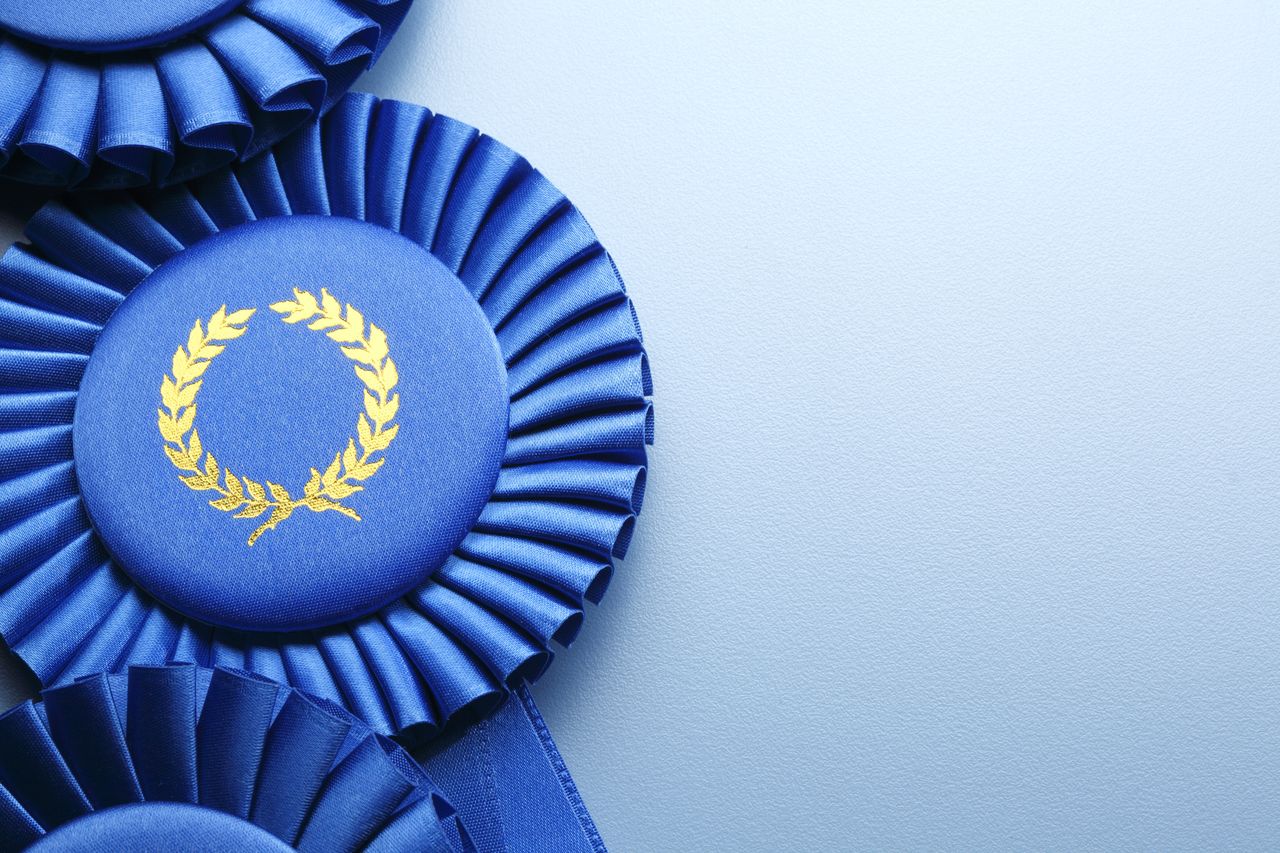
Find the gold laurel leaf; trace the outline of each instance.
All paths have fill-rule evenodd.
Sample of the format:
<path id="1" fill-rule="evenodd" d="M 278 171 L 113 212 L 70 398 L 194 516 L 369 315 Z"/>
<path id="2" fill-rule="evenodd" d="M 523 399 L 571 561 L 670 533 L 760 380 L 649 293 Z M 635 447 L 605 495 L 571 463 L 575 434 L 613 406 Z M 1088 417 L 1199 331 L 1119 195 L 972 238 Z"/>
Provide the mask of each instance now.
<path id="1" fill-rule="evenodd" d="M 230 496 L 234 496 L 239 499 L 243 499 L 244 491 L 241 483 L 238 477 L 231 472 L 230 469 L 225 469 L 224 474 L 225 482 Z"/>
<path id="2" fill-rule="evenodd" d="M 194 405 L 196 396 L 202 384 L 202 380 L 198 380 L 188 385 L 184 386 L 181 390 L 177 392 L 176 401 L 176 405 L 169 407 L 176 410 Z"/>
<path id="3" fill-rule="evenodd" d="M 384 463 L 385 459 L 380 459 L 371 462 L 359 464 L 348 470 L 347 476 L 351 479 L 359 481 L 365 480 L 373 476 Z"/>
<path id="4" fill-rule="evenodd" d="M 344 482 L 337 482 L 325 487 L 324 492 L 334 499 L 341 500 L 359 491 L 363 490 L 364 487 Z"/>
<path id="5" fill-rule="evenodd" d="M 209 505 L 217 509 L 224 511 L 230 511 L 236 509 L 244 502 L 242 497 L 237 497 L 233 495 L 229 495 L 222 498 L 210 501 Z"/>
<path id="6" fill-rule="evenodd" d="M 226 321 L 228 325 L 235 326 L 241 326 L 248 322 L 249 320 L 256 311 L 254 308 L 245 308 L 233 312 L 227 316 Z"/>
<path id="7" fill-rule="evenodd" d="M 337 480 L 341 472 L 341 453 L 335 453 L 333 460 L 322 476 L 322 482 L 327 487 L 333 485 Z"/>
<path id="8" fill-rule="evenodd" d="M 361 446 L 367 454 L 372 452 L 371 446 L 374 439 L 373 433 L 368 420 L 362 412 L 358 418 L 357 427 L 357 433 Z"/>
<path id="9" fill-rule="evenodd" d="M 371 453 L 381 451 L 386 449 L 398 434 L 399 423 L 391 426 L 387 429 L 373 436 L 366 449 Z"/>
<path id="10" fill-rule="evenodd" d="M 388 419 L 382 416 L 382 412 L 383 408 L 376 397 L 367 390 L 363 390 L 363 400 L 366 414 L 375 424 L 383 422 Z"/>
<path id="11" fill-rule="evenodd" d="M 198 474 L 179 478 L 190 488 L 199 491 L 209 490 L 218 488 L 217 481 L 210 479 L 206 474 Z"/>
<path id="12" fill-rule="evenodd" d="M 184 384 L 184 375 L 188 368 L 189 360 L 186 352 L 184 348 L 180 346 L 175 351 L 172 359 L 171 368 L 175 381 L 179 384 Z"/>
<path id="13" fill-rule="evenodd" d="M 188 447 L 188 455 L 198 464 L 199 460 L 203 454 L 203 447 L 197 429 L 192 428 L 191 435 Z M 194 413 L 195 407 L 193 406 L 188 411 L 194 418 Z"/>
<path id="14" fill-rule="evenodd" d="M 188 364 L 188 367 L 182 379 L 184 385 L 202 376 L 212 362 L 207 361 L 193 361 Z"/>
<path id="15" fill-rule="evenodd" d="M 308 496 L 312 496 L 319 493 L 322 485 L 320 472 L 316 469 L 312 467 L 311 472 L 311 476 L 304 488 L 304 495 Z"/>
<path id="16" fill-rule="evenodd" d="M 360 341 L 362 337 L 362 330 L 349 325 L 343 325 L 327 333 L 329 338 L 340 343 L 354 343 Z"/>
<path id="17" fill-rule="evenodd" d="M 256 502 L 267 503 L 267 498 L 265 490 L 261 484 L 245 476 L 244 483 L 253 501 Z"/>
<path id="18" fill-rule="evenodd" d="M 201 322 L 198 318 L 190 330 L 187 342 L 187 349 L 193 356 L 200 348 L 204 341 L 204 335 Z"/>
<path id="19" fill-rule="evenodd" d="M 182 407 L 178 403 L 178 387 L 167 374 L 162 378 L 161 393 L 162 404 L 167 408 L 171 410 L 175 410 Z"/>
<path id="20" fill-rule="evenodd" d="M 206 453 L 204 468 L 205 473 L 213 482 L 216 486 L 220 476 L 220 471 L 219 466 L 212 453 Z"/>
<path id="21" fill-rule="evenodd" d="M 339 301 L 328 292 L 327 289 L 322 288 L 321 293 L 321 302 L 324 314 L 329 317 L 333 318 L 337 318 L 341 317 L 341 309 Z"/>
<path id="22" fill-rule="evenodd" d="M 165 445 L 164 450 L 173 465 L 180 470 L 191 471 L 198 471 L 182 451 Z"/>
<path id="23" fill-rule="evenodd" d="M 399 380 L 398 369 L 393 359 L 388 357 L 381 372 L 382 381 L 385 393 L 389 393 L 398 384 Z"/>
<path id="24" fill-rule="evenodd" d="M 370 370 L 356 366 L 353 368 L 356 374 L 366 386 L 372 391 L 380 395 L 384 395 L 386 393 L 377 374 Z"/>
<path id="25" fill-rule="evenodd" d="M 294 292 L 301 310 L 311 314 L 317 313 L 320 309 L 317 303 L 315 296 L 308 291 L 301 291 L 295 288 Z"/>
<path id="26" fill-rule="evenodd" d="M 245 506 L 245 508 L 232 517 L 240 519 L 253 518 L 259 516 L 268 508 L 269 504 L 264 501 L 262 502 L 251 502 Z"/>
<path id="27" fill-rule="evenodd" d="M 178 429 L 178 438 L 173 440 L 179 443 L 181 442 L 181 436 L 193 428 L 194 420 L 197 408 L 194 404 L 182 412 L 176 420 Z"/>
<path id="28" fill-rule="evenodd" d="M 395 418 L 399 409 L 399 393 L 393 395 L 382 405 L 380 410 L 381 414 L 380 420 L 384 423 L 389 422 Z"/>
<path id="29" fill-rule="evenodd" d="M 364 333 L 365 319 L 362 313 L 349 303 L 345 306 L 346 310 L 346 322 L 355 331 L 357 340 L 361 340 L 365 337 Z"/>
<path id="30" fill-rule="evenodd" d="M 270 481 L 267 481 L 267 487 L 272 497 L 277 503 L 282 504 L 290 503 L 293 500 L 286 488 Z"/>
<path id="31" fill-rule="evenodd" d="M 157 409 L 158 419 L 158 427 L 163 439 L 168 442 L 181 443 L 184 431 L 179 428 L 178 422 L 161 409 Z"/>
<path id="32" fill-rule="evenodd" d="M 367 347 L 369 355 L 375 363 L 380 363 L 389 353 L 387 338 L 385 332 L 375 324 L 370 323 L 369 327 L 370 331 Z"/>
<path id="33" fill-rule="evenodd" d="M 355 444 L 353 439 L 349 439 L 347 447 L 344 451 L 342 458 L 344 469 L 349 472 L 359 464 Z"/>
<path id="34" fill-rule="evenodd" d="M 350 359 L 359 363 L 368 365 L 376 368 L 378 363 L 372 358 L 368 351 L 361 347 L 342 347 L 342 352 Z"/>

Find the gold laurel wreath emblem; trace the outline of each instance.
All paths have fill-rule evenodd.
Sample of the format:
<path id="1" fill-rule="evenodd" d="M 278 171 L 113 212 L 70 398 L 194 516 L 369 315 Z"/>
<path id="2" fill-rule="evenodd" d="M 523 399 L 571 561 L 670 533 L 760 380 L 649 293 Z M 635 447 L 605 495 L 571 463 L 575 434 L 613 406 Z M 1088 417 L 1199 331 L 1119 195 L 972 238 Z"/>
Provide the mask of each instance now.
<path id="1" fill-rule="evenodd" d="M 204 450 L 195 422 L 197 407 L 196 400 L 204 375 L 214 359 L 224 351 L 225 343 L 243 335 L 256 309 L 246 308 L 228 313 L 224 304 L 207 320 L 207 330 L 198 318 L 191 328 L 185 347 L 179 345 L 172 358 L 172 376 L 165 374 L 160 389 L 162 408 L 157 409 L 159 429 L 168 458 L 181 473 L 178 478 L 193 491 L 215 491 L 220 495 L 208 505 L 242 519 L 257 518 L 270 511 L 266 520 L 247 538 L 251 547 L 263 533 L 278 526 L 301 506 L 316 512 L 334 511 L 360 522 L 362 516 L 341 502 L 365 487 L 358 484 L 375 475 L 386 458 L 373 458 L 386 450 L 395 438 L 400 425 L 391 423 L 399 411 L 400 395 L 393 392 L 399 380 L 396 364 L 389 354 L 386 333 L 370 322 L 367 334 L 364 315 L 348 303 L 344 306 L 323 288 L 319 301 L 312 293 L 293 288 L 294 299 L 270 304 L 287 325 L 310 321 L 307 328 L 324 332 L 339 344 L 364 386 L 364 411 L 357 416 L 356 433 L 323 472 L 314 467 L 300 497 L 296 498 L 282 485 L 268 481 L 263 483 L 220 466 L 212 453 Z"/>

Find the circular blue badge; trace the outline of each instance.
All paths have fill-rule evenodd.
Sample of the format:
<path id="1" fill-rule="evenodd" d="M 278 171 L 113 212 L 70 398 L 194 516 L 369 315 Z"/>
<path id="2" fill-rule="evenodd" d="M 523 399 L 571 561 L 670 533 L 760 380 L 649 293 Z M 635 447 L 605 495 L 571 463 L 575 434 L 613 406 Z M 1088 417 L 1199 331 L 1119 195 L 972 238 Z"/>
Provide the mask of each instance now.
<path id="1" fill-rule="evenodd" d="M 110 552 L 145 590 L 180 612 L 207 623 L 248 630 L 295 630 L 329 625 L 369 613 L 420 584 L 442 565 L 469 530 L 492 494 L 506 444 L 509 399 L 505 369 L 491 326 L 460 280 L 425 249 L 386 228 L 339 217 L 293 216 L 252 222 L 209 237 L 156 268 L 122 303 L 102 331 L 83 377 L 73 428 L 76 470 L 87 511 Z"/>
<path id="2" fill-rule="evenodd" d="M 6 0 L 0 7 L 0 27 L 31 41 L 51 47 L 89 51 L 116 51 L 156 45 L 189 33 L 203 24 L 242 4 L 245 0 L 166 0 L 162 3 L 139 3 L 134 0 Z"/>
<path id="3" fill-rule="evenodd" d="M 175 849 L 176 844 L 189 851 L 239 851 L 243 853 L 283 853 L 295 849 L 252 823 L 222 812 L 190 804 L 171 802 L 155 802 L 126 805 L 90 813 L 58 828 L 35 843 L 28 850 L 40 853 L 114 853 L 132 851 Z"/>

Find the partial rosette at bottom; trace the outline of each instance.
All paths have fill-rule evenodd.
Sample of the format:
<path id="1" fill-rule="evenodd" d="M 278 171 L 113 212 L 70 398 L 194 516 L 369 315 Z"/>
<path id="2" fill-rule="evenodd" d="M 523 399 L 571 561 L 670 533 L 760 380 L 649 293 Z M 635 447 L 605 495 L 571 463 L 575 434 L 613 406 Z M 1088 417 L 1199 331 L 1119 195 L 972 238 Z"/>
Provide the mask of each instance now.
<path id="1" fill-rule="evenodd" d="M 379 731 L 415 741 L 496 708 L 512 687 L 540 677 L 557 646 L 569 646 L 627 550 L 645 492 L 647 448 L 653 437 L 650 372 L 635 312 L 615 265 L 577 208 L 523 157 L 465 124 L 413 105 L 350 94 L 325 117 L 259 158 L 168 190 L 71 197 L 42 208 L 25 227 L 31 244 L 15 246 L 0 259 L 0 635 L 46 685 L 129 665 L 185 661 L 250 670 L 341 704 Z"/>
<path id="2" fill-rule="evenodd" d="M 131 668 L 126 675 L 93 675 L 45 692 L 40 703 L 25 702 L 0 717 L 0 851 L 111 851 L 181 849 L 260 851 L 434 851 L 441 853 L 474 849 L 450 806 L 408 754 L 334 705 L 248 673 L 176 665 Z"/>

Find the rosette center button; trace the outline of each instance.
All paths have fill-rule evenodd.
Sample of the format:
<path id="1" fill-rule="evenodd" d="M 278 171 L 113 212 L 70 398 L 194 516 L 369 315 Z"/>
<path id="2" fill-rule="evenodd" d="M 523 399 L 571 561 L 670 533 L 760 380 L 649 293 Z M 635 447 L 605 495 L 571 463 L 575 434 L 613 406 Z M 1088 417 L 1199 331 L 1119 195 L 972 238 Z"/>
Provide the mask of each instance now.
<path id="1" fill-rule="evenodd" d="M 458 278 L 424 249 L 391 231 L 359 221 L 330 217 L 294 216 L 257 221 L 209 237 L 156 268 L 127 298 L 106 325 L 85 371 L 72 434 L 76 468 L 88 514 L 112 555 L 147 591 L 176 610 L 207 623 L 249 630 L 289 630 L 324 626 L 368 614 L 421 583 L 452 553 L 489 500 L 505 450 L 508 420 L 506 372 L 489 322 Z"/>

